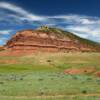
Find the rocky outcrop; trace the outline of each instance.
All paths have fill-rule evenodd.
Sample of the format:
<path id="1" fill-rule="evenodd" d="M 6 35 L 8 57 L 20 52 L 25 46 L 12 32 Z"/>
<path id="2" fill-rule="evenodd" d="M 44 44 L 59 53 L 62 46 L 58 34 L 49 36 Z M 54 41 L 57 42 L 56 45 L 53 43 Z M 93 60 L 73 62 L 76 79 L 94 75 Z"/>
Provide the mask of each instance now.
<path id="1" fill-rule="evenodd" d="M 66 35 L 62 35 L 62 31 L 56 29 L 55 31 L 54 28 L 42 27 L 35 30 L 23 30 L 18 32 L 7 42 L 6 47 L 8 50 L 19 51 L 23 51 L 34 52 L 41 51 L 56 52 L 62 51 L 65 52 L 83 51 L 88 51 L 86 52 L 92 51 L 96 51 L 96 50 L 93 46 L 86 44 L 82 44 L 77 38 L 76 40 L 72 38 L 71 37 Z"/>

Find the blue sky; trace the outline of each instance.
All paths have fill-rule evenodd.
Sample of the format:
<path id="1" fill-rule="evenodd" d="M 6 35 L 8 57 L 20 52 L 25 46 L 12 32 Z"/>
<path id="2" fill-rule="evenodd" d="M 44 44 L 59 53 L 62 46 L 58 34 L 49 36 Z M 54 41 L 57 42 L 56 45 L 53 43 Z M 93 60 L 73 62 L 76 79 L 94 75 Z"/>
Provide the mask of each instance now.
<path id="1" fill-rule="evenodd" d="M 100 42 L 100 11 L 99 13 L 100 5 L 100 0 L 0 0 L 0 45 L 1 45 L 5 44 L 8 39 L 14 34 L 18 31 L 24 29 L 33 29 L 38 27 L 42 25 L 48 25 L 48 26 L 61 28 L 68 31 L 72 32 L 77 35 L 81 37 L 89 39 L 95 41 Z"/>

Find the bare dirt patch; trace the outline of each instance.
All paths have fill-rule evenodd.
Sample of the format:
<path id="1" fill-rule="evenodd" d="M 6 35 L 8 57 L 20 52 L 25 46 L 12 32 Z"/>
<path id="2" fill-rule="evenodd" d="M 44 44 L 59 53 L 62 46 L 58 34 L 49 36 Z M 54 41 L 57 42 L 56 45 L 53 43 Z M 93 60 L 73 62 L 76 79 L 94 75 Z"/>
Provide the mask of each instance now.
<path id="1" fill-rule="evenodd" d="M 100 71 L 98 71 L 93 74 L 97 77 L 100 77 Z"/>
<path id="2" fill-rule="evenodd" d="M 3 64 L 16 64 L 18 62 L 15 60 L 0 60 L 0 63 Z"/>
<path id="3" fill-rule="evenodd" d="M 64 73 L 67 74 L 87 74 L 95 72 L 95 69 L 93 68 L 78 68 L 80 69 L 76 68 L 72 68 L 64 70 Z"/>

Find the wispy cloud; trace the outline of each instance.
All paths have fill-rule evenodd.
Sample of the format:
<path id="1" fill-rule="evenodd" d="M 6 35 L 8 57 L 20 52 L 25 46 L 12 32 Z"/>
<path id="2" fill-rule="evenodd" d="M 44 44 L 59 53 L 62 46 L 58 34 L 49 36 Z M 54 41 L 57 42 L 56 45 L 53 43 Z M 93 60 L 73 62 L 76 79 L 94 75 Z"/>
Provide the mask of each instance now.
<path id="1" fill-rule="evenodd" d="M 9 38 L 1 37 L 0 38 L 0 45 L 4 45 L 8 39 Z"/>
<path id="2" fill-rule="evenodd" d="M 0 45 L 5 44 L 8 39 L 9 36 L 13 30 L 0 30 Z"/>
<path id="3" fill-rule="evenodd" d="M 12 30 L 0 30 L 0 35 L 6 35 L 10 34 Z"/>
<path id="4" fill-rule="evenodd" d="M 76 23 L 85 24 L 93 24 L 100 23 L 100 19 L 99 19 L 96 17 L 92 17 L 83 15 L 69 14 L 67 15 L 62 15 L 52 16 L 48 16 L 48 18 L 62 19 L 67 22 L 72 23 L 70 22 L 75 22 L 76 25 Z"/>
<path id="5" fill-rule="evenodd" d="M 0 2 L 0 8 L 6 9 L 17 13 L 18 14 L 22 15 L 27 19 L 32 20 L 36 20 L 34 21 L 39 20 L 44 20 L 44 17 L 40 16 L 38 16 L 27 11 L 20 7 L 13 4 L 12 4 L 5 2 Z M 22 19 L 23 19 L 23 18 L 22 17 Z"/>

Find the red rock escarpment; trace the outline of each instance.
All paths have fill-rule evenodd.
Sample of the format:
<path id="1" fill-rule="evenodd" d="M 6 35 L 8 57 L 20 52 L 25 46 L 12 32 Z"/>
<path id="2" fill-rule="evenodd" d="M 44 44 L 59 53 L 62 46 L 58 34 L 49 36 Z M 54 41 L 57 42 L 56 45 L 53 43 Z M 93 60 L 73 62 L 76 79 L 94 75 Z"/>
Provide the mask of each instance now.
<path id="1" fill-rule="evenodd" d="M 66 52 L 81 51 L 95 51 L 95 49 L 93 47 L 89 46 L 88 47 L 85 43 L 84 45 L 82 44 L 77 40 L 76 41 L 71 39 L 70 37 L 60 37 L 56 36 L 56 34 L 52 32 L 51 33 L 39 31 L 37 30 L 25 30 L 17 32 L 13 37 L 12 35 L 12 38 L 7 42 L 6 47 L 8 50 L 19 51 L 25 51 L 32 52 L 41 51 L 56 52 L 61 51 Z"/>

